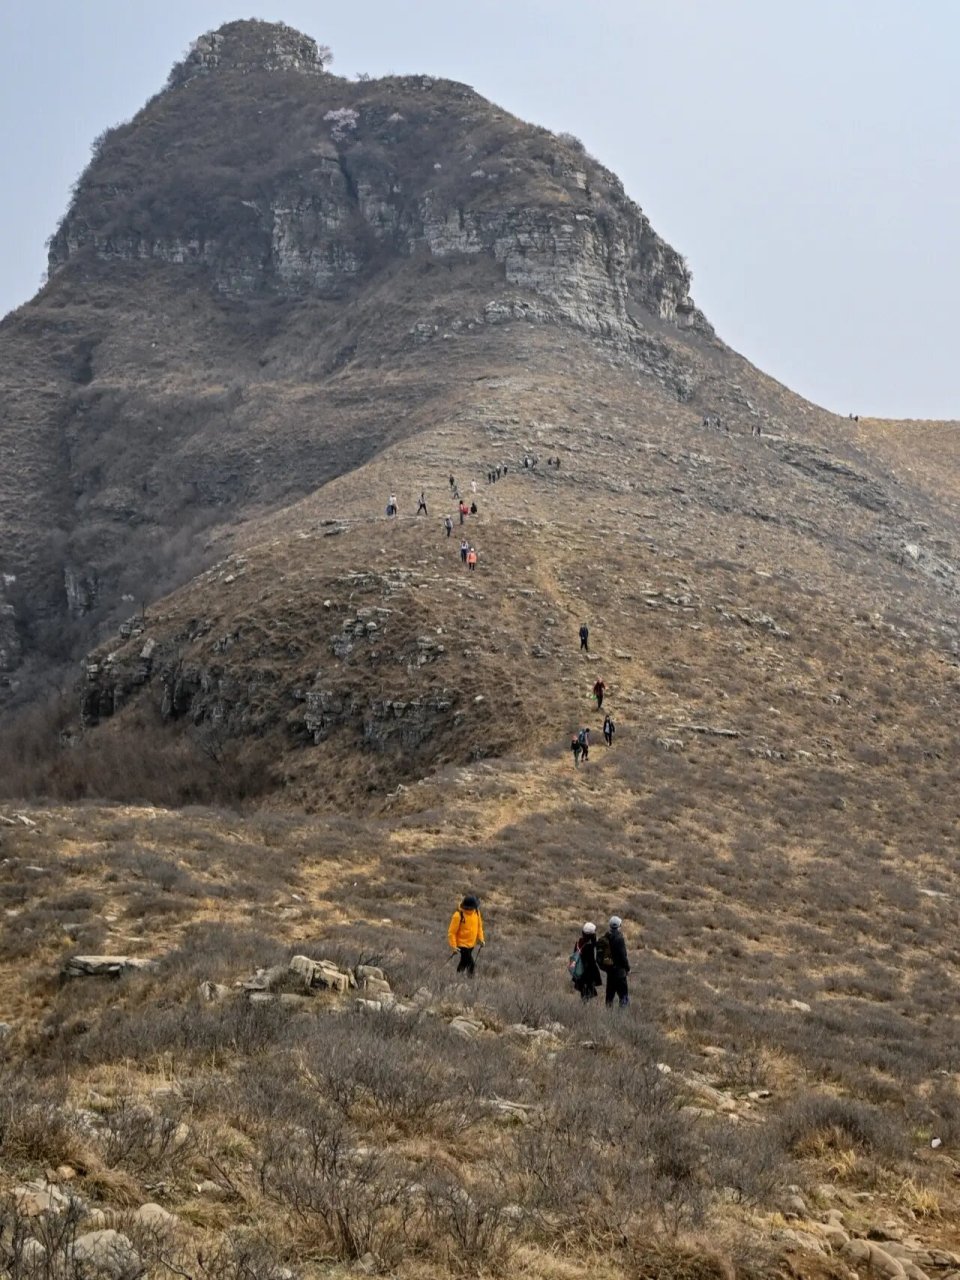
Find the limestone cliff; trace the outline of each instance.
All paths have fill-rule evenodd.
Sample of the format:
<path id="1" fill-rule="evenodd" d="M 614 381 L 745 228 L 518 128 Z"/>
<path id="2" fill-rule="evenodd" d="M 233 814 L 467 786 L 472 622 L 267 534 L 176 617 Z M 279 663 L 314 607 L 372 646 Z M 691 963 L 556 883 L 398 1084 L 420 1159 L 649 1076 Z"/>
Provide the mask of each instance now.
<path id="1" fill-rule="evenodd" d="M 585 154 L 573 138 L 562 139 L 509 117 L 464 86 L 423 76 L 356 84 L 325 74 L 316 43 L 283 26 L 241 21 L 201 38 L 170 77 L 170 85 L 131 122 L 104 138 L 50 247 L 50 275 L 79 258 L 146 260 L 206 266 L 220 289 L 235 297 L 257 292 L 334 297 L 400 258 L 426 254 L 443 261 L 484 254 L 496 263 L 506 284 L 541 297 L 541 318 L 568 321 L 594 333 L 628 336 L 648 318 L 680 327 L 707 327 L 689 297 L 690 277 L 681 257 L 660 238 L 614 176 Z"/>

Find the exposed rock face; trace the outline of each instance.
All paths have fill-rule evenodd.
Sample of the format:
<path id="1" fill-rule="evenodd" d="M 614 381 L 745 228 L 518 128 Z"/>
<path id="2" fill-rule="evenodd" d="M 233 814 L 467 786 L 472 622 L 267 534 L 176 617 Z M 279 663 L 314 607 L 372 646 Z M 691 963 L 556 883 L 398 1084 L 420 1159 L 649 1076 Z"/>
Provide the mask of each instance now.
<path id="1" fill-rule="evenodd" d="M 312 40 L 282 25 L 238 21 L 202 37 L 170 77 L 179 94 L 161 94 L 134 123 L 107 136 L 50 248 L 50 274 L 87 253 L 103 260 L 157 260 L 170 264 L 200 263 L 212 270 L 219 289 L 236 296 L 258 291 L 336 296 L 359 277 L 382 269 L 392 257 L 427 253 L 441 260 L 484 254 L 498 264 L 506 283 L 545 298 L 553 316 L 596 333 L 628 336 L 637 329 L 641 310 L 677 327 L 707 327 L 689 296 L 690 276 L 680 256 L 660 239 L 616 178 L 570 143 L 540 130 L 516 127 L 464 86 L 422 77 L 377 82 L 370 88 L 323 75 L 323 54 Z M 210 191 L 210 149 L 223 150 L 223 139 L 208 139 L 210 117 L 222 122 L 225 100 L 233 112 L 226 126 L 250 138 L 251 161 L 277 122 L 268 77 L 280 72 L 309 78 L 284 87 L 312 124 L 301 136 L 281 140 L 265 169 L 256 162 L 215 173 L 225 189 Z M 178 126 L 175 145 L 155 156 L 149 178 L 153 199 L 145 209 L 134 186 L 116 181 L 137 129 L 148 123 L 163 130 L 187 108 L 192 114 Z"/>

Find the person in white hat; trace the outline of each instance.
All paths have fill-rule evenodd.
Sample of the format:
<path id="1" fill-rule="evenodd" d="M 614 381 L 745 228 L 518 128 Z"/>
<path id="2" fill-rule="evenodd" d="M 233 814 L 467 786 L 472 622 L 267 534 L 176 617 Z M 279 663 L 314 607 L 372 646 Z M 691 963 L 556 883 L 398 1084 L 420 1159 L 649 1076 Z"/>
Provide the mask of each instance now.
<path id="1" fill-rule="evenodd" d="M 607 1007 L 612 1006 L 616 998 L 620 1008 L 628 1007 L 629 1003 L 629 994 L 627 977 L 630 967 L 625 940 L 622 933 L 622 919 L 615 915 L 610 918 L 607 931 L 600 938 L 597 943 L 596 953 L 599 966 L 607 975 L 605 1001 Z"/>
<path id="2" fill-rule="evenodd" d="M 569 968 L 575 989 L 580 993 L 582 1000 L 586 1001 L 596 997 L 598 988 L 602 983 L 602 976 L 596 959 L 597 928 L 593 922 L 585 922 L 570 958 Z"/>

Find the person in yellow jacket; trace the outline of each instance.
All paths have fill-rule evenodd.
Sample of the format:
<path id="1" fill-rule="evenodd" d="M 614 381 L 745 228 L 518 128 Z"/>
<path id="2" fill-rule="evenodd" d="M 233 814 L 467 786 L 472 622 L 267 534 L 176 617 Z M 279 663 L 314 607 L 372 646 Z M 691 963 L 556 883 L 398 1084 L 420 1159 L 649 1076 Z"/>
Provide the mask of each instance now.
<path id="1" fill-rule="evenodd" d="M 459 951 L 460 959 L 457 968 L 458 973 L 464 972 L 469 976 L 473 976 L 475 970 L 474 947 L 478 945 L 481 949 L 485 944 L 482 918 L 480 913 L 478 899 L 473 894 L 463 897 L 459 907 L 452 916 L 448 932 L 448 940 L 452 951 Z"/>

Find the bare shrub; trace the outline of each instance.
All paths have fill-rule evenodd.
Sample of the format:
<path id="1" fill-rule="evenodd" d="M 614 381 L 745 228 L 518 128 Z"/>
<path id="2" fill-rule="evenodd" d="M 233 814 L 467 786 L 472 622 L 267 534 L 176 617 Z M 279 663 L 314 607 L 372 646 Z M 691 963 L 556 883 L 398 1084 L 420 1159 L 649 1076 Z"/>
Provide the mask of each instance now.
<path id="1" fill-rule="evenodd" d="M 853 1146 L 872 1154 L 898 1158 L 904 1151 L 904 1137 L 889 1116 L 878 1108 L 851 1098 L 842 1098 L 824 1094 L 808 1093 L 789 1104 L 782 1113 L 779 1124 L 780 1138 L 785 1148 L 799 1155 L 814 1155 L 843 1146 Z"/>

